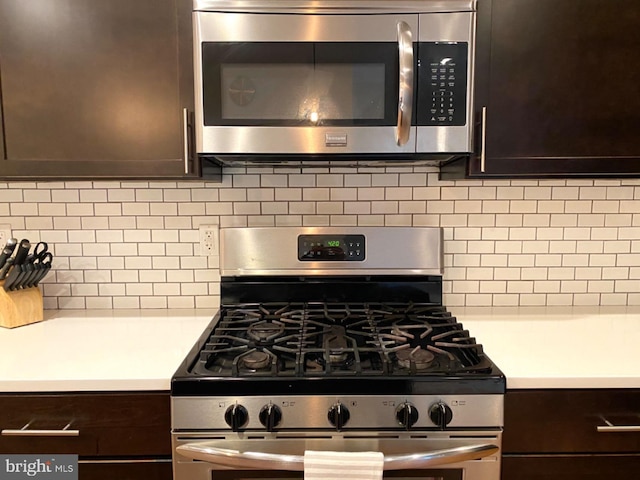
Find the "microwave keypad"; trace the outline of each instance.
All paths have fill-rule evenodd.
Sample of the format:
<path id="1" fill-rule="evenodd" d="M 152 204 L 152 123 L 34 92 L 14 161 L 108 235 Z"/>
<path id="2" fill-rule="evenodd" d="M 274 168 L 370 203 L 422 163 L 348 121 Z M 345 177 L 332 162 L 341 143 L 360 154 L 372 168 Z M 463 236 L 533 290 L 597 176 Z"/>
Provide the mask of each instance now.
<path id="1" fill-rule="evenodd" d="M 418 125 L 437 126 L 461 126 L 466 124 L 467 43 L 430 43 L 424 42 L 419 44 L 418 50 L 420 78 L 418 104 Z"/>

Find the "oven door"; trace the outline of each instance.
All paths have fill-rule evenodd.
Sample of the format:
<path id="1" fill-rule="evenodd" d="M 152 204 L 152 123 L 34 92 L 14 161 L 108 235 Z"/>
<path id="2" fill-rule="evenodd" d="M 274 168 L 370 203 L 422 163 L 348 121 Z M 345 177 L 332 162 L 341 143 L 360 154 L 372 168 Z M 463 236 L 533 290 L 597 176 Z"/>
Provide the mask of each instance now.
<path id="1" fill-rule="evenodd" d="M 308 436 L 295 438 L 291 436 L 217 440 L 208 440 L 202 436 L 174 434 L 174 480 L 241 480 L 253 478 L 272 480 L 289 478 L 304 479 L 304 450 L 351 451 L 380 451 L 385 455 L 384 478 L 434 480 L 499 480 L 500 466 L 501 433 L 493 431 L 481 434 L 477 432 L 468 435 L 458 432 L 454 435 L 442 432 L 430 432 L 426 435 L 366 436 L 351 435 L 328 438 L 316 438 Z"/>
<path id="2" fill-rule="evenodd" d="M 312 15 L 194 12 L 195 50 L 197 152 L 207 154 L 290 154 L 415 153 L 416 127 L 412 125 L 414 78 L 414 44 L 417 40 L 418 14 L 382 15 Z"/>

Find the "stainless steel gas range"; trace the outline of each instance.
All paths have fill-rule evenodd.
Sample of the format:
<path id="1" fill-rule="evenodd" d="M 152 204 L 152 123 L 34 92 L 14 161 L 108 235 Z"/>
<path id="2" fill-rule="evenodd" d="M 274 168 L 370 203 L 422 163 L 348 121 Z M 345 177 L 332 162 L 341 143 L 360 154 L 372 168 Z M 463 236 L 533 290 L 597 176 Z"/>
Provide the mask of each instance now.
<path id="1" fill-rule="evenodd" d="M 384 455 L 384 478 L 456 480 L 499 480 L 505 378 L 472 336 L 442 304 L 442 231 L 438 228 L 370 227 L 222 228 L 221 232 L 221 308 L 172 378 L 172 431 L 174 480 L 219 480 L 303 478 L 305 450 L 351 451 L 381 451 Z"/>

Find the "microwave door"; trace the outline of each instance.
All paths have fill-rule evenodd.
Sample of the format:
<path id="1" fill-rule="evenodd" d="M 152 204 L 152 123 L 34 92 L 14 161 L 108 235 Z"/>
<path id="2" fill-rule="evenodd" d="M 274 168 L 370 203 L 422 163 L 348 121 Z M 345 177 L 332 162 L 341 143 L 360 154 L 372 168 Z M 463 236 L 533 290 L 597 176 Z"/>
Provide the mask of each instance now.
<path id="1" fill-rule="evenodd" d="M 227 154 L 304 154 L 415 153 L 416 127 L 412 125 L 415 59 L 414 54 L 414 37 L 417 33 L 418 15 L 296 15 L 196 12 L 196 96 L 197 148 L 200 153 Z"/>

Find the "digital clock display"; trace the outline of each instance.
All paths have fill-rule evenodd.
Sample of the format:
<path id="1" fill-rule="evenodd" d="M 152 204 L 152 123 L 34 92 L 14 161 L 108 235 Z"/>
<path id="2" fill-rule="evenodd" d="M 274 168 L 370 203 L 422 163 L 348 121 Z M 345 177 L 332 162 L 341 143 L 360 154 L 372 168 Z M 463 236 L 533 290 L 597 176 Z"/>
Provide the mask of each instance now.
<path id="1" fill-rule="evenodd" d="M 324 262 L 351 261 L 357 261 L 361 262 L 365 260 L 365 239 L 364 235 L 358 234 L 332 235 L 314 234 L 298 236 L 298 259 L 301 261 Z"/>

